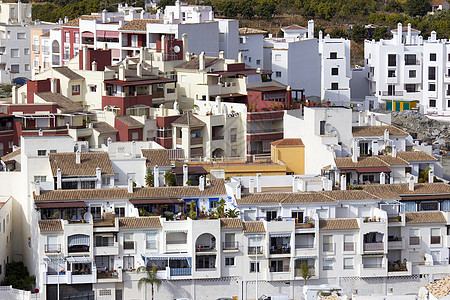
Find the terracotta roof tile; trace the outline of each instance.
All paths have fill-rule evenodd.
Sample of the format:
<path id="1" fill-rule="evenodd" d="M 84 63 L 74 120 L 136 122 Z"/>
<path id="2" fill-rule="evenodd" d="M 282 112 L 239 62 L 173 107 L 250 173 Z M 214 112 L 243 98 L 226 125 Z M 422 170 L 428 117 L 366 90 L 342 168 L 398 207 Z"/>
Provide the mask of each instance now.
<path id="1" fill-rule="evenodd" d="M 198 70 L 199 68 L 199 59 L 200 58 L 197 57 L 193 58 L 189 61 L 184 62 L 174 68 L 178 69 L 187 69 Z M 205 69 L 206 69 L 212 66 L 218 62 L 223 61 L 223 59 L 217 58 L 212 58 L 206 57 L 205 60 Z"/>
<path id="2" fill-rule="evenodd" d="M 239 28 L 239 35 L 243 35 L 258 34 L 266 34 L 267 32 L 268 31 L 253 28 L 245 27 L 241 28 Z"/>
<path id="3" fill-rule="evenodd" d="M 128 115 L 123 115 L 125 116 L 117 116 L 116 119 L 120 121 L 126 125 L 131 129 L 139 128 L 143 128 L 144 126 L 144 124 L 143 124 L 132 117 Z"/>
<path id="4" fill-rule="evenodd" d="M 135 19 L 133 20 L 132 20 L 123 26 L 118 29 L 118 30 L 131 31 L 144 31 L 145 33 L 147 26 L 147 24 L 154 23 L 161 23 L 162 21 L 163 20 L 151 19 Z"/>
<path id="5" fill-rule="evenodd" d="M 267 231 L 265 230 L 263 222 L 259 221 L 250 221 L 246 222 L 243 222 L 243 227 L 244 233 L 257 233 L 263 232 Z"/>
<path id="6" fill-rule="evenodd" d="M 398 157 L 394 157 L 391 155 L 378 155 L 377 157 L 383 161 L 384 162 L 390 165 L 409 165 L 409 163 L 405 160 L 397 156 Z"/>
<path id="7" fill-rule="evenodd" d="M 414 184 L 414 190 L 410 192 L 408 184 L 387 184 L 383 185 L 379 184 L 374 184 L 366 185 L 362 186 L 364 191 L 374 195 L 381 199 L 400 199 L 402 195 L 409 196 L 409 195 L 442 194 L 450 194 L 450 185 L 443 183 L 425 183 L 421 184 Z"/>
<path id="8" fill-rule="evenodd" d="M 423 211 L 421 212 L 415 212 L 405 213 L 406 217 L 406 222 L 409 223 L 447 223 L 446 219 L 441 211 L 437 211 L 429 212 Z"/>
<path id="9" fill-rule="evenodd" d="M 53 71 L 54 70 L 63 75 L 71 80 L 81 80 L 85 78 L 75 72 L 69 68 L 65 66 L 60 66 L 62 67 L 53 67 Z"/>
<path id="10" fill-rule="evenodd" d="M 62 220 L 58 219 L 56 220 L 42 220 L 38 221 L 38 223 L 40 231 L 61 231 L 63 230 L 62 225 Z"/>
<path id="11" fill-rule="evenodd" d="M 239 229 L 243 228 L 243 224 L 240 218 L 222 218 L 221 220 L 220 218 L 221 228 L 224 229 Z"/>
<path id="12" fill-rule="evenodd" d="M 7 162 L 8 161 L 13 160 L 13 158 L 21 154 L 21 149 L 18 149 L 1 157 L 1 159 L 3 162 Z"/>
<path id="13" fill-rule="evenodd" d="M 336 166 L 337 168 L 352 167 L 374 167 L 389 166 L 389 164 L 380 159 L 376 156 L 370 156 L 366 157 L 359 157 L 357 162 L 353 162 L 352 158 L 350 157 L 336 157 L 335 160 Z"/>
<path id="14" fill-rule="evenodd" d="M 271 142 L 271 145 L 278 146 L 305 146 L 300 138 L 286 138 L 284 139 L 283 139 Z"/>
<path id="15" fill-rule="evenodd" d="M 242 195 L 241 199 L 236 199 L 237 204 L 252 204 L 273 203 L 281 203 L 290 195 L 287 193 L 256 193 L 258 194 Z"/>
<path id="16" fill-rule="evenodd" d="M 61 25 L 64 27 L 78 27 L 79 25 L 79 20 L 81 19 L 86 20 L 93 19 L 97 19 L 101 18 L 101 16 L 95 15 L 84 15 L 82 16 L 77 18 L 69 21 Z"/>
<path id="17" fill-rule="evenodd" d="M 159 217 L 122 217 L 118 219 L 119 221 L 119 227 L 122 228 L 149 228 L 162 227 Z"/>
<path id="18" fill-rule="evenodd" d="M 190 127 L 203 126 L 205 126 L 205 123 L 194 116 L 191 112 L 186 112 L 188 113 L 185 113 L 174 121 L 173 120 L 172 125 L 186 125 Z"/>
<path id="19" fill-rule="evenodd" d="M 401 151 L 397 153 L 397 156 L 404 160 L 409 162 L 426 161 L 437 161 L 437 159 L 423 151 Z"/>
<path id="20" fill-rule="evenodd" d="M 348 201 L 367 200 L 374 200 L 379 198 L 374 195 L 370 194 L 367 192 L 363 190 L 337 190 L 333 191 L 328 191 L 320 192 L 323 194 L 327 196 L 336 201 Z"/>
<path id="21" fill-rule="evenodd" d="M 49 153 L 49 159 L 53 176 L 57 176 L 57 169 L 60 168 L 62 176 L 95 176 L 97 167 L 101 168 L 101 174 L 114 175 L 114 173 L 108 153 L 104 152 L 88 152 L 84 153 L 80 153 L 80 164 L 76 164 L 76 153 Z"/>
<path id="22" fill-rule="evenodd" d="M 147 167 L 153 167 L 157 165 L 160 166 L 171 166 L 171 162 L 169 156 L 169 151 L 166 149 L 142 149 L 142 155 L 147 159 L 146 164 Z"/>
<path id="23" fill-rule="evenodd" d="M 327 196 L 321 193 L 290 193 L 288 197 L 283 201 L 283 205 L 284 204 L 292 203 L 290 204 L 299 203 L 318 203 L 329 202 L 333 202 L 334 200 Z"/>
<path id="24" fill-rule="evenodd" d="M 359 229 L 359 226 L 356 219 L 352 218 L 341 218 L 339 219 L 323 219 L 319 220 L 319 228 L 322 230 L 338 230 L 355 229 Z"/>
<path id="25" fill-rule="evenodd" d="M 352 130 L 353 136 L 383 136 L 386 129 L 389 131 L 390 135 L 406 136 L 409 134 L 408 133 L 392 125 L 386 125 L 384 126 L 356 126 L 352 127 Z"/>
<path id="26" fill-rule="evenodd" d="M 297 25 L 298 24 L 292 24 L 294 25 L 290 25 L 282 28 L 284 31 L 297 30 L 307 30 L 307 28 Z"/>
<path id="27" fill-rule="evenodd" d="M 84 110 L 84 108 L 80 105 L 74 102 L 68 98 L 59 93 L 45 92 L 40 92 L 42 93 L 37 93 L 35 94 L 44 100 L 44 101 L 49 102 L 56 103 L 59 110 L 63 113 L 76 112 L 80 112 Z"/>
<path id="28" fill-rule="evenodd" d="M 105 133 L 112 133 L 114 134 L 118 132 L 118 130 L 117 130 L 113 127 L 107 123 L 105 122 L 97 122 L 93 123 L 93 129 L 100 133 L 100 134 Z"/>
<path id="29" fill-rule="evenodd" d="M 450 276 L 446 276 L 445 278 L 438 280 L 435 281 L 426 285 L 425 286 L 425 287 L 432 295 L 438 299 L 440 299 L 450 295 Z"/>

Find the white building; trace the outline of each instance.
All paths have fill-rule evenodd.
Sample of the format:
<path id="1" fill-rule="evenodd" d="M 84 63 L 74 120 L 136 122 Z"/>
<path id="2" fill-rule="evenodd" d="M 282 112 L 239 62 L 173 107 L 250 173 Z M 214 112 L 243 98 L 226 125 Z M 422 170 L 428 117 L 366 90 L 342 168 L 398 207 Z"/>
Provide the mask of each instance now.
<path id="1" fill-rule="evenodd" d="M 243 52 L 243 62 L 247 65 L 253 68 L 262 68 L 265 66 L 264 61 L 264 35 L 268 32 L 263 30 L 245 27 L 243 28 L 239 28 L 239 52 Z"/>
<path id="2" fill-rule="evenodd" d="M 15 233 L 13 227 L 13 215 L 12 206 L 13 198 L 6 196 L 2 196 L 0 199 L 0 281 L 4 280 L 6 272 L 6 265 L 14 260 L 12 256 L 13 252 L 13 236 Z"/>
<path id="3" fill-rule="evenodd" d="M 365 53 L 366 71 L 368 75 L 370 95 L 377 97 L 379 102 L 388 110 L 408 110 L 420 105 L 422 111 L 426 114 L 432 114 L 447 115 L 450 105 L 449 69 L 448 67 L 450 47 L 447 41 L 437 39 L 436 33 L 432 32 L 431 37 L 424 41 L 419 31 L 411 28 L 410 23 L 406 29 L 399 23 L 398 28 L 392 31 L 394 36 L 391 40 L 365 41 Z"/>

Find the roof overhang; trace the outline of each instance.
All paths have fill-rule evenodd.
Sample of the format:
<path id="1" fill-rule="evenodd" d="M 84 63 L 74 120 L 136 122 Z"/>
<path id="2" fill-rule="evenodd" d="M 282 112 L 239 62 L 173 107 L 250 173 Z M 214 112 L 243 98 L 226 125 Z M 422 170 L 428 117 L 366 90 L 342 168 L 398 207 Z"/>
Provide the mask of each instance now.
<path id="1" fill-rule="evenodd" d="M 70 202 L 67 201 L 63 202 L 35 202 L 36 207 L 39 208 L 80 208 L 87 207 L 86 203 L 83 201 L 74 201 Z"/>

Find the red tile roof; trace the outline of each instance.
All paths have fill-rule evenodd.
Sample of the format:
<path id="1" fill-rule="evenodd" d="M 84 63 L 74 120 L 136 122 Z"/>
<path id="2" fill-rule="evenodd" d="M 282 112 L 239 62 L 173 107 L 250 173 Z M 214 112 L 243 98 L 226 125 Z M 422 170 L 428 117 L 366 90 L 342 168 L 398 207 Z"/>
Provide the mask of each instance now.
<path id="1" fill-rule="evenodd" d="M 278 146 L 305 146 L 300 138 L 286 138 L 284 139 L 279 140 L 272 142 L 271 141 L 271 145 Z"/>

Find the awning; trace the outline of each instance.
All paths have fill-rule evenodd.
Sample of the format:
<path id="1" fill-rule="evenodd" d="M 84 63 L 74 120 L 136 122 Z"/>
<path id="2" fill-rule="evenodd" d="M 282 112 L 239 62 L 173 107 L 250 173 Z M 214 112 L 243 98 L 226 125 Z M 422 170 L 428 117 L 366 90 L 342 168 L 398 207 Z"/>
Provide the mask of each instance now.
<path id="1" fill-rule="evenodd" d="M 312 255 L 308 256 L 296 256 L 295 259 L 304 259 L 315 258 L 318 256 Z"/>
<path id="2" fill-rule="evenodd" d="M 105 84 L 109 84 L 121 86 L 131 86 L 146 85 L 153 84 L 166 83 L 177 82 L 175 81 L 177 80 L 160 77 L 158 79 L 142 80 L 136 81 L 138 80 L 131 81 L 111 80 L 105 80 L 104 82 Z"/>
<path id="3" fill-rule="evenodd" d="M 165 230 L 166 233 L 186 233 L 189 231 L 185 230 Z"/>
<path id="4" fill-rule="evenodd" d="M 78 257 L 67 257 L 65 260 L 70 263 L 90 263 L 92 262 L 92 258 L 87 256 L 82 256 Z"/>
<path id="5" fill-rule="evenodd" d="M 104 37 L 115 38 L 119 38 L 120 32 L 116 31 L 111 31 L 97 30 L 97 37 Z"/>
<path id="6" fill-rule="evenodd" d="M 336 258 L 333 257 L 324 257 L 324 261 L 332 261 Z"/>
<path id="7" fill-rule="evenodd" d="M 270 234 L 270 237 L 276 237 L 274 238 L 281 237 L 291 237 L 291 234 Z"/>
<path id="8" fill-rule="evenodd" d="M 94 33 L 85 31 L 84 33 L 83 31 L 81 36 L 83 37 L 90 38 L 94 38 Z"/>
<path id="9" fill-rule="evenodd" d="M 379 173 L 383 172 L 386 173 L 390 173 L 391 171 L 388 167 L 384 166 L 380 166 L 382 167 L 357 167 L 355 168 L 356 172 L 361 173 Z"/>
<path id="10" fill-rule="evenodd" d="M 83 201 L 76 201 L 72 202 L 66 201 L 68 202 L 35 202 L 36 207 L 39 208 L 72 208 L 87 207 L 86 203 Z"/>
<path id="11" fill-rule="evenodd" d="M 182 204 L 185 202 L 180 199 L 173 199 L 167 198 L 165 199 L 131 199 L 130 201 L 133 205 L 152 204 Z"/>
<path id="12" fill-rule="evenodd" d="M 349 203 L 353 206 L 364 206 L 368 205 L 372 206 L 378 203 L 374 202 L 358 202 L 356 203 Z"/>
<path id="13" fill-rule="evenodd" d="M 89 235 L 79 234 L 74 234 L 76 235 L 69 236 L 68 239 L 68 245 L 69 247 L 74 246 L 81 245 L 85 246 L 89 246 L 90 244 L 90 239 Z"/>
<path id="14" fill-rule="evenodd" d="M 91 181 L 95 181 L 98 179 L 95 177 L 69 177 L 67 178 L 62 178 L 61 181 L 64 182 L 77 182 L 81 181 L 82 182 Z"/>

